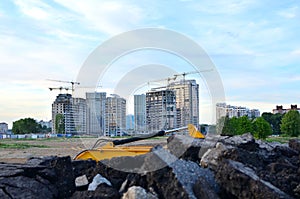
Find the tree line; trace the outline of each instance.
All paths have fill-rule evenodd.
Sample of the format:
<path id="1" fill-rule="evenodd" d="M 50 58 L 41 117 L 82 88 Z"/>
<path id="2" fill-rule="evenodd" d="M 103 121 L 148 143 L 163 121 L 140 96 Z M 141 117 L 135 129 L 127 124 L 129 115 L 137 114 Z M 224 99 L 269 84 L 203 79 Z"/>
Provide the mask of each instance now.
<path id="1" fill-rule="evenodd" d="M 42 125 L 36 122 L 37 121 L 31 118 L 25 118 L 23 119 L 18 120 L 14 122 L 13 123 L 12 132 L 15 134 L 22 134 L 39 133 L 47 133 L 51 132 L 51 128 L 47 128 L 46 126 L 42 126 Z"/>
<path id="2" fill-rule="evenodd" d="M 276 113 L 278 114 L 267 113 L 263 113 L 261 117 L 255 118 L 248 118 L 248 116 L 239 117 L 239 118 L 235 117 L 229 118 L 228 116 L 220 118 L 217 124 L 217 132 L 222 135 L 230 135 L 228 136 L 236 135 L 240 135 L 245 133 L 249 133 L 253 134 L 255 138 L 261 139 L 265 139 L 268 135 L 278 135 L 283 134 L 289 136 L 295 137 L 300 136 L 300 116 L 299 112 L 295 110 L 292 110 L 284 114 Z"/>

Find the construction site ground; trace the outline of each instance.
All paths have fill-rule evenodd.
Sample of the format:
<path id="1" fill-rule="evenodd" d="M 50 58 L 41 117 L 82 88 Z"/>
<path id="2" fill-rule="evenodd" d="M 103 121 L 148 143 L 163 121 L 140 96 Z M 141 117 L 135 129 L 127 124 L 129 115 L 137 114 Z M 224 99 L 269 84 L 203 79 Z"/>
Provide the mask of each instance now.
<path id="1" fill-rule="evenodd" d="M 27 159 L 32 157 L 51 156 L 70 156 L 73 158 L 81 151 L 85 149 L 89 149 L 94 146 L 95 142 L 100 138 L 48 138 L 44 139 L 20 139 L 22 140 L 14 139 L 6 139 L 0 140 L 0 162 L 15 163 L 26 163 Z M 161 138 L 156 138 L 134 142 L 129 145 L 149 145 L 153 146 L 158 145 L 166 145 L 167 139 L 165 136 L 164 138 L 160 137 Z M 101 139 L 112 139 L 105 137 Z M 102 144 L 106 144 L 103 141 Z"/>

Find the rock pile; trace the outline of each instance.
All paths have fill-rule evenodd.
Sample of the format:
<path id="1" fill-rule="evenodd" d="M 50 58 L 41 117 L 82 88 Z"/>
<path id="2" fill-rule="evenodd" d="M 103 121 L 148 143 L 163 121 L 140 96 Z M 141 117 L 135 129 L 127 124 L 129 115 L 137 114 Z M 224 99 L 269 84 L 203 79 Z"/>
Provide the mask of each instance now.
<path id="1" fill-rule="evenodd" d="M 154 199 L 159 198 L 267 198 L 300 198 L 300 140 L 290 140 L 289 144 L 269 143 L 254 140 L 250 134 L 245 134 L 241 136 L 227 137 L 209 137 L 204 140 L 192 140 L 188 137 L 178 135 L 170 137 L 168 141 L 168 150 L 161 147 L 154 147 L 151 153 L 135 157 L 121 157 L 99 162 L 90 160 L 84 161 L 72 161 L 70 157 L 49 157 L 29 159 L 26 164 L 12 164 L 0 163 L 0 198 L 112 198 L 121 198 L 125 199 L 142 198 Z M 125 166 L 126 170 L 119 169 Z"/>

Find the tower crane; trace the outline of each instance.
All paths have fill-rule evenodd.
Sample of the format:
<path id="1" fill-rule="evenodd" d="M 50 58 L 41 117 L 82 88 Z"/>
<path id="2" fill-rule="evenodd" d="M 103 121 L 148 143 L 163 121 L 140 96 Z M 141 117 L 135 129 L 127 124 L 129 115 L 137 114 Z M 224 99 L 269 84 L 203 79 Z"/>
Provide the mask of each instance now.
<path id="1" fill-rule="evenodd" d="M 182 76 L 183 77 L 183 81 L 185 81 L 185 76 L 191 74 L 196 74 L 202 72 L 208 72 L 214 70 L 212 69 L 206 69 L 208 70 L 195 71 L 185 72 L 178 74 L 174 74 L 174 77 L 176 77 L 175 80 L 178 76 Z"/>
<path id="2" fill-rule="evenodd" d="M 70 83 L 71 85 L 72 93 L 74 90 L 74 86 L 75 84 L 79 85 L 80 83 L 79 82 L 71 81 L 56 80 L 51 79 L 47 79 L 48 81 L 52 81 L 64 83 Z"/>
<path id="3" fill-rule="evenodd" d="M 50 91 L 55 90 L 60 90 L 60 94 L 62 90 L 66 90 L 66 91 L 70 90 L 70 88 L 64 87 L 58 87 L 56 88 L 49 88 Z"/>
<path id="4" fill-rule="evenodd" d="M 214 70 L 212 69 L 206 69 L 208 70 L 195 71 L 185 72 L 177 74 L 174 74 L 173 77 L 169 77 L 167 78 L 161 79 L 150 81 L 149 80 L 148 84 L 151 82 L 158 82 L 167 81 L 167 85 L 169 85 L 170 81 L 174 81 L 180 76 L 184 77 L 183 78 L 183 82 L 185 82 L 185 79 L 186 75 L 195 74 L 202 72 L 208 72 Z"/>

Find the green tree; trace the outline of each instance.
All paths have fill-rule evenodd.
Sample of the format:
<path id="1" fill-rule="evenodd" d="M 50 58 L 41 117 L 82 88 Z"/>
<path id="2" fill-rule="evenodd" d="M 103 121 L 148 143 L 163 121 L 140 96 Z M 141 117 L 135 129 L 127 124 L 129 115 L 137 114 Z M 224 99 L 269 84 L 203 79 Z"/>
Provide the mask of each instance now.
<path id="1" fill-rule="evenodd" d="M 270 124 L 262 117 L 260 117 L 256 118 L 253 122 L 253 134 L 255 138 L 261 139 L 265 139 L 267 136 L 272 134 L 272 129 Z"/>
<path id="2" fill-rule="evenodd" d="M 280 134 L 282 133 L 280 127 L 281 122 L 283 115 L 279 113 L 275 114 L 264 112 L 262 115 L 262 116 L 271 126 L 273 134 Z"/>
<path id="3" fill-rule="evenodd" d="M 273 113 L 272 120 L 272 121 L 271 125 L 272 123 L 271 127 L 272 125 L 273 134 L 282 134 L 282 132 L 280 127 L 283 116 L 282 114 L 278 113 L 274 114 Z"/>
<path id="4" fill-rule="evenodd" d="M 217 128 L 217 133 L 223 135 L 233 135 L 233 133 L 234 132 L 230 131 L 230 118 L 228 116 L 224 116 L 222 117 L 218 120 L 216 128 Z"/>
<path id="5" fill-rule="evenodd" d="M 230 120 L 229 124 L 229 128 L 232 133 L 232 135 L 238 135 L 239 123 L 239 118 L 235 117 L 232 117 Z"/>
<path id="6" fill-rule="evenodd" d="M 56 133 L 60 134 L 64 134 L 65 132 L 65 125 L 64 118 L 63 114 L 57 114 L 55 118 L 55 127 Z"/>
<path id="7" fill-rule="evenodd" d="M 13 123 L 12 132 L 16 134 L 23 134 L 34 133 L 38 133 L 40 130 L 39 125 L 34 119 L 30 118 L 24 118 L 26 119 L 21 119 L 14 122 Z"/>
<path id="8" fill-rule="evenodd" d="M 237 120 L 234 125 L 235 129 L 236 135 L 240 135 L 246 133 L 251 133 L 252 131 L 252 124 L 248 117 L 249 116 L 243 116 L 238 118 L 237 119 Z"/>
<path id="9" fill-rule="evenodd" d="M 43 126 L 40 124 L 39 123 L 40 132 L 45 133 L 49 133 L 53 130 L 52 129 L 47 127 L 48 126 L 43 125 Z"/>
<path id="10" fill-rule="evenodd" d="M 230 123 L 231 119 L 227 116 L 225 117 L 223 117 L 223 121 L 224 123 L 221 133 L 221 135 L 227 136 L 234 135 L 234 132 L 232 128 L 231 121 Z"/>
<path id="11" fill-rule="evenodd" d="M 291 110 L 283 116 L 280 127 L 282 132 L 287 134 L 287 135 L 295 137 L 300 135 L 300 115 L 298 111 L 294 110 Z"/>

